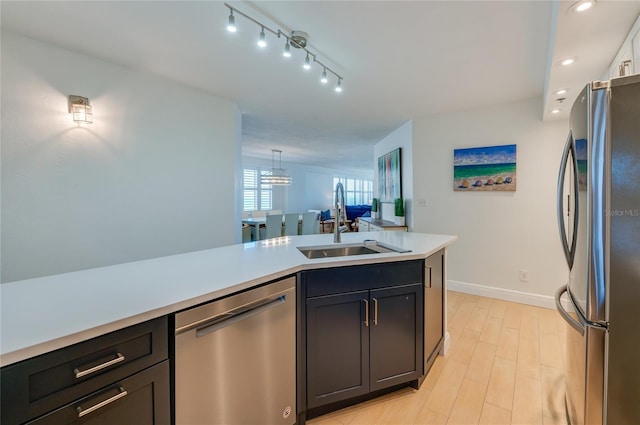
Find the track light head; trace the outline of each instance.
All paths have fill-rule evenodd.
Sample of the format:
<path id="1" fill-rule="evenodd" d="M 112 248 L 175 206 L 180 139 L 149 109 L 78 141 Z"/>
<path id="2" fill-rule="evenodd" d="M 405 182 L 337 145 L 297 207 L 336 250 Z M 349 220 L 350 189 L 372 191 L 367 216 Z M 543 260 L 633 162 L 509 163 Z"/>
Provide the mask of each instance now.
<path id="1" fill-rule="evenodd" d="M 341 78 L 338 78 L 338 80 L 337 84 L 335 88 L 335 90 L 337 93 L 341 93 L 343 91 L 342 88 L 341 82 Z"/>
<path id="2" fill-rule="evenodd" d="M 237 27 L 235 25 L 235 18 L 233 15 L 233 10 L 230 10 L 230 13 L 228 21 L 227 30 L 228 31 L 232 33 L 234 33 L 237 31 Z"/>
<path id="3" fill-rule="evenodd" d="M 283 54 L 283 56 L 287 58 L 291 57 L 290 46 L 290 44 L 288 40 L 286 42 Z"/>
<path id="4" fill-rule="evenodd" d="M 266 38 L 264 30 L 264 27 L 263 27 L 260 33 L 258 43 L 257 41 L 257 45 L 261 48 L 262 48 L 266 47 L 267 43 L 266 42 Z"/>
<path id="5" fill-rule="evenodd" d="M 309 53 L 307 53 L 303 67 L 306 70 L 312 69 L 311 68 Z"/>
<path id="6" fill-rule="evenodd" d="M 322 75 L 321 79 L 320 80 L 321 83 L 324 84 L 328 83 L 327 72 L 326 74 L 326 69 L 324 69 Z"/>

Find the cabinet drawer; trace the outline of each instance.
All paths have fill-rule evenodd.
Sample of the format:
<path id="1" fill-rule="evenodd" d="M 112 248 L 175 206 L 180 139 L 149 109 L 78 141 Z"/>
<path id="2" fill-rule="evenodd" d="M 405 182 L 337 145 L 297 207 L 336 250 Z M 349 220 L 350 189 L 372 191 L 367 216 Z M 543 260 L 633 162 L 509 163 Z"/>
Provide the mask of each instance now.
<path id="1" fill-rule="evenodd" d="M 313 270 L 302 272 L 303 282 L 306 286 L 306 298 L 363 290 L 375 289 L 390 286 L 418 283 L 423 283 L 423 276 L 424 260 L 411 260 L 406 261 L 387 263 L 380 263 L 364 265 Z"/>
<path id="2" fill-rule="evenodd" d="M 30 422 L 26 425 L 62 425 L 73 424 L 96 425 L 110 425 L 114 424 L 125 425 L 170 425 L 170 411 L 169 362 L 165 361 L 161 363 L 113 384 L 96 392 Z"/>
<path id="3" fill-rule="evenodd" d="M 21 423 L 51 411 L 168 358 L 168 329 L 166 316 L 154 320 L 136 325 L 42 355 L 1 369 L 0 376 L 2 395 L 2 407 L 1 422 L 5 425 Z"/>

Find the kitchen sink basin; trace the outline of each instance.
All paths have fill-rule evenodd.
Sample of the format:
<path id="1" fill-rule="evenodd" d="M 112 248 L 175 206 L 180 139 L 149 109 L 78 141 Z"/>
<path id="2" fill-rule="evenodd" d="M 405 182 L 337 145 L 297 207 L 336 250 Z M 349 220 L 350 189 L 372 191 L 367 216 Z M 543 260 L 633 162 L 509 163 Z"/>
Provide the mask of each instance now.
<path id="1" fill-rule="evenodd" d="M 408 252 L 410 251 L 373 241 L 364 241 L 366 242 L 354 244 L 342 244 L 317 246 L 301 247 L 296 248 L 304 255 L 310 259 L 358 255 L 375 254 L 394 252 Z"/>

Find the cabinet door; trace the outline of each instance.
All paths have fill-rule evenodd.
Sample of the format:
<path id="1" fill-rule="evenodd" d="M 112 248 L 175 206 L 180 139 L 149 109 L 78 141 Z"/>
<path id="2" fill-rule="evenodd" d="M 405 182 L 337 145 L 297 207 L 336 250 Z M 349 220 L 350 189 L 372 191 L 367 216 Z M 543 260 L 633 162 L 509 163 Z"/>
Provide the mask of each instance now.
<path id="1" fill-rule="evenodd" d="M 52 412 L 29 423 L 26 425 L 57 425 L 78 424 L 91 425 L 170 425 L 170 417 L 169 362 L 167 360 L 161 363 L 98 391 L 86 397 Z"/>
<path id="2" fill-rule="evenodd" d="M 412 284 L 374 290 L 370 291 L 371 308 L 370 345 L 370 390 L 373 391 L 420 378 L 423 373 L 423 322 L 422 318 L 423 304 L 423 283 Z"/>
<path id="3" fill-rule="evenodd" d="M 369 338 L 367 318 L 368 291 L 359 291 L 349 293 L 308 298 L 306 302 L 307 374 L 307 406 L 311 408 L 365 394 L 369 391 Z"/>
<path id="4" fill-rule="evenodd" d="M 444 297 L 443 288 L 444 278 L 443 269 L 444 256 L 442 251 L 432 255 L 426 260 L 425 275 L 425 373 L 430 367 L 434 360 L 444 336 L 443 321 L 443 307 Z"/>

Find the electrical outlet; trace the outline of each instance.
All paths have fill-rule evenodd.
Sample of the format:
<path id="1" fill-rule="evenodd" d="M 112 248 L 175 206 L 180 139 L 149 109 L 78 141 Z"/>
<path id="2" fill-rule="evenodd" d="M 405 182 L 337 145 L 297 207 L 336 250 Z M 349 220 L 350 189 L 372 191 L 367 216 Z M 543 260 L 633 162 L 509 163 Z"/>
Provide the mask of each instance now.
<path id="1" fill-rule="evenodd" d="M 528 270 L 523 270 L 525 269 L 521 270 L 520 271 L 519 275 L 520 277 L 520 281 L 523 282 L 528 282 L 529 280 L 529 274 Z"/>
<path id="2" fill-rule="evenodd" d="M 416 200 L 418 201 L 418 206 L 421 207 L 426 207 L 426 199 L 420 199 Z"/>

